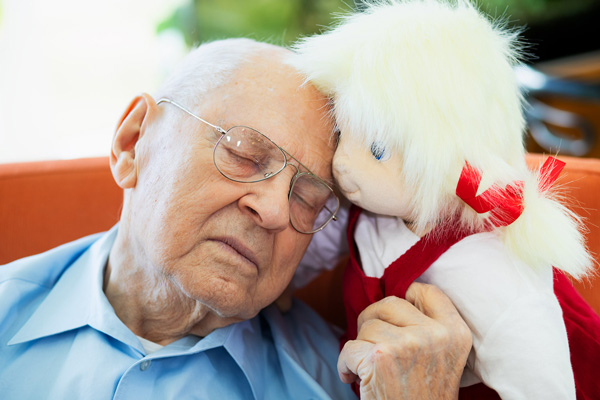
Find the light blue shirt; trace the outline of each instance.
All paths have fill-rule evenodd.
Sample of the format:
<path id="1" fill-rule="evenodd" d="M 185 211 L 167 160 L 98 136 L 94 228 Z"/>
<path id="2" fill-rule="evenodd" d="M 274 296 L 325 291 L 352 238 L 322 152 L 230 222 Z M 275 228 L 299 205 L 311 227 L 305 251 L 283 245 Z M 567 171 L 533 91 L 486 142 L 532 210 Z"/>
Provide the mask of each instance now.
<path id="1" fill-rule="evenodd" d="M 117 231 L 116 227 L 107 233 L 90 236 L 41 254 L 0 266 L 0 398 L 5 399 L 188 399 L 356 399 L 350 388 L 339 380 L 336 367 L 339 344 L 335 333 L 316 313 L 299 301 L 295 301 L 291 311 L 282 315 L 275 306 L 268 307 L 253 319 L 215 330 L 203 339 L 193 336 L 185 337 L 147 356 L 139 340 L 118 318 L 102 290 L 104 267 Z"/>

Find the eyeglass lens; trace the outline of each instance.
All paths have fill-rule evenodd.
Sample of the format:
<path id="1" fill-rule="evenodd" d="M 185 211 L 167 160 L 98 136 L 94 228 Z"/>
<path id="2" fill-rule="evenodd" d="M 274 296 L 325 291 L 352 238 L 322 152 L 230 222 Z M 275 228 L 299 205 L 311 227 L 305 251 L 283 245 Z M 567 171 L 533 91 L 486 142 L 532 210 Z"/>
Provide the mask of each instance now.
<path id="1" fill-rule="evenodd" d="M 214 151 L 214 157 L 215 163 L 220 172 L 228 178 L 236 181 L 245 182 L 255 182 L 263 180 L 280 172 L 285 166 L 285 155 L 278 147 L 265 136 L 251 128 L 245 127 L 233 127 L 220 139 Z"/>
<path id="2" fill-rule="evenodd" d="M 312 175 L 301 173 L 294 180 L 289 199 L 290 209 L 290 218 L 293 226 L 303 232 L 312 232 L 318 230 L 328 223 L 337 207 L 332 210 L 325 207 L 328 200 L 333 196 L 332 191 L 317 178 Z"/>
<path id="3" fill-rule="evenodd" d="M 256 182 L 270 178 L 283 170 L 286 165 L 286 157 L 283 151 L 272 141 L 261 133 L 249 127 L 237 126 L 228 130 L 226 134 L 221 137 L 214 149 L 214 163 L 218 170 L 229 179 L 240 182 Z M 314 175 L 306 173 L 298 173 L 292 181 L 289 195 L 290 215 L 290 220 L 295 229 L 304 233 L 311 233 L 320 229 L 327 224 L 337 210 L 337 206 L 332 210 L 324 209 L 328 199 L 333 196 L 332 190 L 322 181 Z"/>

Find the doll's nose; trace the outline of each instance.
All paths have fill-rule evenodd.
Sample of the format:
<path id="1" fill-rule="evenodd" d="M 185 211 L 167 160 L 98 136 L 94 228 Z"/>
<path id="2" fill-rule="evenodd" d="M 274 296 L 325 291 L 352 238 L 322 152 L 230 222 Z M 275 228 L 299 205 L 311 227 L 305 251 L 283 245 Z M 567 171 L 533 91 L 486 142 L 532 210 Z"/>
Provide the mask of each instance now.
<path id="1" fill-rule="evenodd" d="M 340 179 L 338 178 L 347 174 L 349 170 L 348 161 L 348 157 L 339 155 L 337 151 L 333 159 L 332 166 L 332 171 L 335 179 Z"/>

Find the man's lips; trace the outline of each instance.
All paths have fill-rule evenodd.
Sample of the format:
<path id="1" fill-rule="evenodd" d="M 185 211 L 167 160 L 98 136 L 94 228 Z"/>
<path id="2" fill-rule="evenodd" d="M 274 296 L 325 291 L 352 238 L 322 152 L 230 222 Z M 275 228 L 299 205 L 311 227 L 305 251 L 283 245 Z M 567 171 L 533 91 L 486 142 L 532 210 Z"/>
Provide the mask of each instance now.
<path id="1" fill-rule="evenodd" d="M 252 250 L 251 250 L 238 240 L 234 238 L 230 237 L 217 237 L 210 240 L 221 242 L 228 246 L 234 250 L 243 257 L 252 263 L 258 268 L 258 261 L 256 256 Z"/>

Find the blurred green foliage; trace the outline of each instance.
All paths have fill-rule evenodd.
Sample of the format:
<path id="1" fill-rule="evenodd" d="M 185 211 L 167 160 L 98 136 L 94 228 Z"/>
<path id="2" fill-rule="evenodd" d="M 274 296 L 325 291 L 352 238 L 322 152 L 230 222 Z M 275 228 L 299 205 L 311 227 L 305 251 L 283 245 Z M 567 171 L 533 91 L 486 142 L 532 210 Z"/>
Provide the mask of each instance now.
<path id="1" fill-rule="evenodd" d="M 176 29 L 182 33 L 189 47 L 204 41 L 233 37 L 248 37 L 281 45 L 289 44 L 301 36 L 315 33 L 330 25 L 335 18 L 335 14 L 345 13 L 355 8 L 355 1 L 351 0 L 190 0 L 157 27 L 159 32 L 168 29 Z M 599 0 L 473 0 L 487 13 L 493 17 L 505 17 L 509 25 L 517 26 L 542 24 L 546 21 L 560 17 L 572 15 L 582 12 Z M 369 0 L 355 0 L 358 5 Z"/>
<path id="2" fill-rule="evenodd" d="M 354 5 L 352 0 L 348 3 L 341 0 L 191 0 L 186 4 L 179 8 L 167 19 L 158 26 L 158 32 L 168 29 L 176 29 L 182 33 L 188 46 L 194 45 L 205 41 L 233 37 L 246 37 L 281 45 L 286 45 L 296 40 L 299 36 L 315 33 L 332 22 L 334 14 L 351 10 Z"/>
<path id="3" fill-rule="evenodd" d="M 509 23 L 517 25 L 533 25 L 542 24 L 548 21 L 561 17 L 565 17 L 577 14 L 585 10 L 599 0 L 480 0 L 476 3 L 480 4 L 481 9 L 493 17 L 506 16 Z"/>

